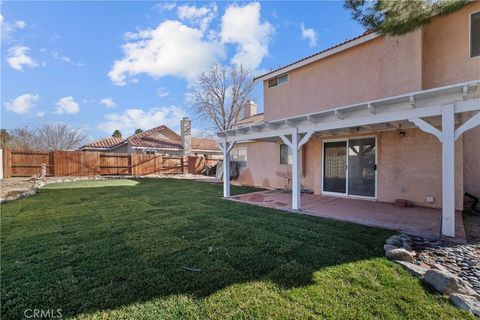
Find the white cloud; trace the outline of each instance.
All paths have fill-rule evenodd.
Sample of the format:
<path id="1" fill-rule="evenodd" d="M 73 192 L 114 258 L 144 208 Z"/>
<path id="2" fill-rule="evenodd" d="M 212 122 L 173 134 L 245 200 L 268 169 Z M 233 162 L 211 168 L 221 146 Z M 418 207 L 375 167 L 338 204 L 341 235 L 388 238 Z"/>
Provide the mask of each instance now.
<path id="1" fill-rule="evenodd" d="M 158 97 L 163 98 L 161 97 L 165 97 L 169 95 L 169 91 L 164 87 L 160 87 L 159 89 L 158 87 L 157 93 Z"/>
<path id="2" fill-rule="evenodd" d="M 36 113 L 37 117 L 44 117 L 45 115 L 45 111 L 40 111 Z"/>
<path id="3" fill-rule="evenodd" d="M 26 22 L 21 20 L 16 21 L 12 23 L 8 21 L 0 14 L 0 21 L 1 39 L 2 41 L 9 38 L 9 34 L 14 31 L 20 29 L 24 29 L 26 26 Z"/>
<path id="4" fill-rule="evenodd" d="M 80 108 L 78 103 L 76 102 L 72 96 L 67 96 L 69 97 L 64 97 L 60 99 L 57 103 L 57 107 L 55 111 L 56 114 L 75 114 L 79 112 Z"/>
<path id="5" fill-rule="evenodd" d="M 301 30 L 302 38 L 308 40 L 310 47 L 315 47 L 317 44 L 317 33 L 314 29 L 310 28 L 305 28 L 304 23 L 301 23 L 300 28 L 301 26 Z"/>
<path id="6" fill-rule="evenodd" d="M 54 59 L 69 63 L 71 62 L 71 59 L 69 57 L 62 55 L 59 54 L 56 50 L 52 50 L 51 53 L 51 54 Z"/>
<path id="7" fill-rule="evenodd" d="M 176 8 L 176 3 L 174 2 L 164 2 L 157 4 L 152 8 L 159 11 L 167 11 L 172 10 Z"/>
<path id="8" fill-rule="evenodd" d="M 124 113 L 113 113 L 105 115 L 105 121 L 100 123 L 97 127 L 98 129 L 108 133 L 114 132 L 112 130 L 118 129 L 124 133 L 133 131 L 138 128 L 149 129 L 161 125 L 165 125 L 171 128 L 178 127 L 181 119 L 187 115 L 181 108 L 174 106 L 167 106 L 169 107 L 153 108 L 147 111 L 136 108 L 127 109 Z"/>
<path id="9" fill-rule="evenodd" d="M 32 58 L 28 56 L 28 51 L 31 50 L 27 47 L 18 45 L 8 49 L 8 56 L 7 61 L 11 68 L 19 71 L 23 71 L 23 67 L 26 66 L 30 67 L 34 67 L 39 66 Z"/>
<path id="10" fill-rule="evenodd" d="M 108 108 L 114 108 L 116 107 L 116 103 L 114 101 L 111 97 L 107 97 L 109 98 L 105 98 L 101 100 L 100 99 L 100 104 L 101 104 Z"/>
<path id="11" fill-rule="evenodd" d="M 58 51 L 52 49 L 50 53 L 53 58 L 62 62 L 64 62 L 78 67 L 85 66 L 85 64 L 81 62 L 78 62 L 74 61 L 69 57 L 65 55 L 61 55 Z"/>
<path id="12" fill-rule="evenodd" d="M 255 70 L 260 64 L 262 60 L 268 53 L 268 46 L 270 38 L 274 31 L 273 27 L 269 22 L 260 22 L 260 3 L 254 2 L 241 7 L 235 4 L 230 5 L 226 10 L 222 18 L 221 34 L 221 38 L 224 43 L 231 43 L 237 45 L 237 52 L 232 59 L 232 63 L 242 65 L 251 70 Z"/>
<path id="13" fill-rule="evenodd" d="M 26 26 L 26 22 L 21 20 L 17 21 L 15 23 L 16 28 L 20 29 L 24 29 Z"/>
<path id="14" fill-rule="evenodd" d="M 190 81 L 194 79 L 198 73 L 224 55 L 224 50 L 222 45 L 217 41 L 204 41 L 204 31 L 196 28 L 191 28 L 177 21 L 168 20 L 162 23 L 155 29 L 151 29 L 143 30 L 135 34 L 129 35 L 136 41 L 128 42 L 123 45 L 124 58 L 120 60 L 115 61 L 108 75 L 113 82 L 118 85 L 125 85 L 128 76 L 133 76 L 144 73 L 156 78 L 168 75 L 179 76 L 183 77 Z"/>
<path id="15" fill-rule="evenodd" d="M 9 102 L 5 102 L 6 109 L 16 113 L 23 114 L 28 112 L 33 108 L 34 108 L 36 104 L 40 98 L 39 95 L 28 93 L 19 96 Z"/>
<path id="16" fill-rule="evenodd" d="M 201 30 L 206 30 L 209 24 L 215 17 L 217 13 L 217 7 L 214 3 L 209 6 L 197 7 L 195 6 L 183 5 L 177 8 L 177 14 L 180 19 L 191 23 L 194 25 L 199 26 Z"/>

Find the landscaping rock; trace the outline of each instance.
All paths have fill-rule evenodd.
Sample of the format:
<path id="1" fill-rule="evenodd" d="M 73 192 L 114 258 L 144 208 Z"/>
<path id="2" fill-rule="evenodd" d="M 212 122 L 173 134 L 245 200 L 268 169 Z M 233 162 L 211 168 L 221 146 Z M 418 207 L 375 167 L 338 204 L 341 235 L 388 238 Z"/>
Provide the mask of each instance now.
<path id="1" fill-rule="evenodd" d="M 413 254 L 406 250 L 402 248 L 397 248 L 399 249 L 393 249 L 386 252 L 386 257 L 392 260 L 403 261 L 410 262 L 411 264 L 414 260 Z"/>
<path id="2" fill-rule="evenodd" d="M 456 293 L 452 293 L 449 298 L 452 303 L 459 308 L 467 311 L 477 316 L 478 317 L 480 317 L 480 301 L 479 301 L 475 298 L 471 296 Z"/>
<path id="3" fill-rule="evenodd" d="M 386 240 L 386 244 L 388 244 L 393 245 L 398 247 L 402 247 L 402 246 L 404 239 L 399 235 L 393 235 Z"/>
<path id="4" fill-rule="evenodd" d="M 404 240 L 402 244 L 403 248 L 407 250 L 408 251 L 412 251 L 411 245 L 408 243 L 409 242 Z"/>
<path id="5" fill-rule="evenodd" d="M 448 294 L 457 293 L 469 295 L 474 295 L 477 293 L 465 284 L 463 280 L 456 276 L 452 274 L 447 272 L 443 272 L 439 270 L 430 269 L 425 273 L 424 277 L 424 281 L 428 284 L 435 288 L 439 292 L 444 294 Z"/>
<path id="6" fill-rule="evenodd" d="M 423 278 L 428 269 L 409 262 L 403 261 L 395 261 L 404 267 L 406 269 L 412 274 L 417 277 L 422 278 Z"/>
<path id="7" fill-rule="evenodd" d="M 390 244 L 386 244 L 385 243 L 384 248 L 385 253 L 389 251 L 394 249 L 398 249 L 398 247 Z"/>

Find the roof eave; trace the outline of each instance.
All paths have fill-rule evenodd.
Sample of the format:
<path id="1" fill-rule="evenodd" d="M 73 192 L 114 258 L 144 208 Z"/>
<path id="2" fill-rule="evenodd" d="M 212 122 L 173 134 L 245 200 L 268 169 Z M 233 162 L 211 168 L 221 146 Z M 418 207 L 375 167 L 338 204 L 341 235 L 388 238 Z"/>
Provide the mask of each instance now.
<path id="1" fill-rule="evenodd" d="M 303 59 L 286 66 L 260 76 L 253 79 L 254 83 L 259 83 L 268 80 L 272 78 L 317 61 L 346 50 L 364 43 L 377 38 L 381 36 L 381 35 L 375 32 L 372 32 L 345 43 L 341 45 L 337 46 L 305 59 Z"/>

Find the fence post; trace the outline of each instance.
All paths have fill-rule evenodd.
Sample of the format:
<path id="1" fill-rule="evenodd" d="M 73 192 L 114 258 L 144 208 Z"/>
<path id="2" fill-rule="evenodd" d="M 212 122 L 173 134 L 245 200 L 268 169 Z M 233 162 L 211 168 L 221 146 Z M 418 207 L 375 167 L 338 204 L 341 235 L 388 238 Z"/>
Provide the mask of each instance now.
<path id="1" fill-rule="evenodd" d="M 159 166 L 158 167 L 159 175 L 163 175 L 163 156 L 161 155 L 159 156 L 158 157 L 158 162 Z"/>
<path id="2" fill-rule="evenodd" d="M 132 159 L 133 154 L 129 153 L 131 154 L 128 154 L 128 164 L 129 168 L 128 169 L 129 175 L 133 175 L 133 164 Z"/>
<path id="3" fill-rule="evenodd" d="M 11 150 L 9 149 L 3 149 L 2 154 L 3 152 L 2 165 L 3 163 L 2 169 L 3 167 L 3 178 L 10 178 L 12 169 L 11 166 Z"/>

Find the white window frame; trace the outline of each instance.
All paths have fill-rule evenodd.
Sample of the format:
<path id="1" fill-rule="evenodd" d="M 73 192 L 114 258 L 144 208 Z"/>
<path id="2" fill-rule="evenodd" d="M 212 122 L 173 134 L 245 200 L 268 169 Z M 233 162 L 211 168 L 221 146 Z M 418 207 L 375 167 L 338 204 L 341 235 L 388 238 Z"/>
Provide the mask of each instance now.
<path id="1" fill-rule="evenodd" d="M 292 165 L 293 161 L 293 157 L 291 149 L 285 143 L 281 143 L 279 146 L 279 164 L 282 165 Z M 284 145 L 287 149 L 287 163 L 281 163 L 282 156 L 281 155 L 282 145 Z"/>
<path id="2" fill-rule="evenodd" d="M 244 162 L 245 164 L 245 166 L 241 166 L 240 168 L 244 168 L 248 166 L 248 150 L 247 146 L 236 146 L 238 147 L 234 147 L 231 152 L 231 160 L 238 162 Z M 239 160 L 238 157 L 239 153 L 238 152 L 239 149 L 244 149 L 245 151 L 245 160 Z"/>
<path id="3" fill-rule="evenodd" d="M 267 81 L 267 86 L 268 88 L 272 88 L 287 84 L 289 82 L 290 76 L 289 78 L 289 73 L 284 73 L 282 74 L 277 76 L 269 79 Z M 287 78 L 288 79 L 284 82 L 280 83 L 280 78 L 286 76 Z M 271 86 L 270 85 L 270 81 L 273 81 L 271 80 L 276 80 L 276 84 Z"/>
<path id="4" fill-rule="evenodd" d="M 322 140 L 322 144 L 320 152 L 321 162 L 321 177 L 320 181 L 321 187 L 321 191 L 322 195 L 325 195 L 338 197 L 345 198 L 362 199 L 376 201 L 378 200 L 378 136 L 374 135 L 361 135 L 363 136 L 358 136 L 343 138 L 330 139 L 326 139 Z M 365 138 L 375 138 L 375 163 L 376 167 L 375 174 L 375 193 L 374 197 L 354 195 L 349 195 L 348 177 L 349 179 L 348 173 L 349 163 L 348 149 L 350 140 L 362 139 Z M 346 160 L 346 193 L 341 193 L 333 192 L 324 190 L 324 148 L 325 143 L 332 142 L 339 142 L 345 140 L 347 149 Z"/>
<path id="5" fill-rule="evenodd" d="M 468 27 L 469 33 L 468 39 L 469 37 L 469 42 L 468 53 L 469 59 L 476 59 L 480 58 L 480 55 L 474 56 L 472 56 L 472 33 L 471 35 L 472 29 L 472 19 L 473 15 L 478 14 L 480 14 L 480 11 L 474 11 L 476 12 L 472 12 L 469 17 L 469 23 Z"/>

